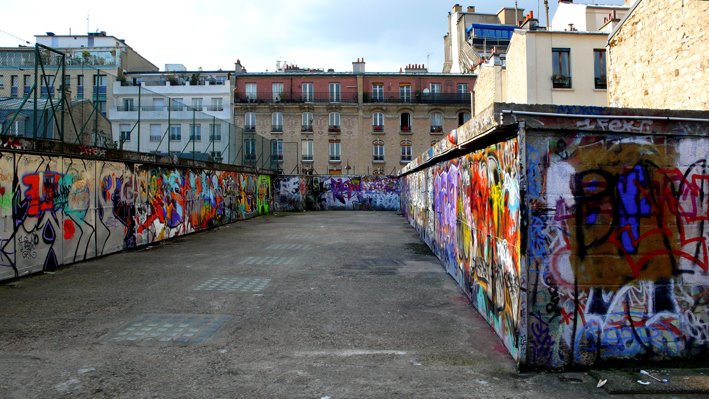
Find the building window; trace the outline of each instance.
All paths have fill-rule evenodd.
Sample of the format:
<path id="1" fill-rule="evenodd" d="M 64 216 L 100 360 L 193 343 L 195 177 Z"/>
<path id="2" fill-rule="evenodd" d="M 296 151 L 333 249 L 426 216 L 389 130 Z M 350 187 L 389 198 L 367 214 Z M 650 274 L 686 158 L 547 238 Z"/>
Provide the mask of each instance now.
<path id="1" fill-rule="evenodd" d="M 184 106 L 183 99 L 181 98 L 172 98 L 170 101 L 170 107 L 171 111 L 182 111 L 184 110 Z"/>
<path id="2" fill-rule="evenodd" d="M 276 112 L 272 113 L 272 127 L 271 131 L 274 132 L 283 132 L 283 116 L 281 112 Z"/>
<path id="3" fill-rule="evenodd" d="M 11 75 L 11 97 L 18 97 L 18 75 Z"/>
<path id="4" fill-rule="evenodd" d="M 401 141 L 400 145 L 401 153 L 401 162 L 408 162 L 412 160 L 412 145 L 411 141 L 406 140 L 402 141 Z"/>
<path id="5" fill-rule="evenodd" d="M 163 111 L 165 106 L 165 103 L 164 98 L 158 97 L 160 98 L 154 98 L 152 99 L 153 105 L 152 110 L 155 111 Z"/>
<path id="6" fill-rule="evenodd" d="M 84 75 L 78 75 L 77 78 L 77 91 L 76 98 L 79 99 L 83 99 L 84 97 Z"/>
<path id="7" fill-rule="evenodd" d="M 150 127 L 150 133 L 149 140 L 152 142 L 157 142 L 161 140 L 162 134 L 161 129 L 161 125 L 159 124 L 151 124 Z"/>
<path id="8" fill-rule="evenodd" d="M 313 161 L 313 140 L 303 140 L 302 143 L 302 160 L 305 161 Z"/>
<path id="9" fill-rule="evenodd" d="M 462 125 L 471 119 L 471 114 L 467 112 L 459 112 L 458 115 L 458 126 L 460 126 Z"/>
<path id="10" fill-rule="evenodd" d="M 203 99 L 201 98 L 192 98 L 192 110 L 198 111 L 202 111 L 203 109 Z"/>
<path id="11" fill-rule="evenodd" d="M 438 133 L 442 132 L 443 128 L 443 114 L 440 112 L 433 112 L 430 117 L 431 122 L 430 131 L 433 133 Z"/>
<path id="12" fill-rule="evenodd" d="M 382 83 L 373 83 L 372 86 L 372 101 L 376 102 L 380 102 L 384 101 L 384 84 Z"/>
<path id="13" fill-rule="evenodd" d="M 136 111 L 134 104 L 134 99 L 132 98 L 124 98 L 123 101 L 123 108 L 118 110 L 127 111 Z"/>
<path id="14" fill-rule="evenodd" d="M 245 115 L 244 131 L 247 132 L 255 132 L 256 128 L 256 114 L 253 112 L 246 112 Z"/>
<path id="15" fill-rule="evenodd" d="M 466 83 L 458 83 L 457 86 L 457 92 L 459 100 L 465 100 L 468 96 L 468 84 Z"/>
<path id="16" fill-rule="evenodd" d="M 312 132 L 313 130 L 313 114 L 310 112 L 303 112 L 302 114 L 301 131 L 304 132 Z"/>
<path id="17" fill-rule="evenodd" d="M 254 162 L 256 159 L 256 138 L 244 138 L 244 160 L 247 162 Z"/>
<path id="18" fill-rule="evenodd" d="M 333 140 L 329 140 L 329 161 L 335 162 L 339 162 L 341 160 L 340 147 L 340 141 L 335 139 Z"/>
<path id="19" fill-rule="evenodd" d="M 401 84 L 400 85 L 400 101 L 403 102 L 407 102 L 405 103 L 411 102 L 411 85 L 407 83 L 403 83 Z"/>
<path id="20" fill-rule="evenodd" d="M 67 89 L 71 87 L 71 76 L 69 75 L 64 75 L 63 89 Z M 2 79 L 0 79 L 1 82 Z M 0 77 L 1 78 L 1 75 Z"/>
<path id="21" fill-rule="evenodd" d="M 246 98 L 248 102 L 254 102 L 258 99 L 257 92 L 257 84 L 255 83 L 247 83 L 246 82 L 245 87 Z"/>
<path id="22" fill-rule="evenodd" d="M 553 88 L 571 88 L 572 86 L 571 80 L 570 59 L 570 49 L 566 48 L 552 48 L 552 60 L 553 74 L 552 76 Z"/>
<path id="23" fill-rule="evenodd" d="M 302 86 L 302 100 L 305 102 L 312 102 L 314 99 L 313 83 L 303 83 Z"/>
<path id="24" fill-rule="evenodd" d="M 403 132 L 411 132 L 411 114 L 407 112 L 403 112 L 400 116 L 400 130 Z"/>
<path id="25" fill-rule="evenodd" d="M 330 83 L 329 86 L 329 98 L 330 102 L 340 102 L 341 100 L 341 84 L 339 83 Z"/>
<path id="26" fill-rule="evenodd" d="M 201 124 L 190 124 L 190 141 L 201 141 Z"/>
<path id="27" fill-rule="evenodd" d="M 32 84 L 31 81 L 31 75 L 23 75 L 23 94 L 26 95 L 30 93 Z"/>
<path id="28" fill-rule="evenodd" d="M 381 140 L 377 140 L 373 142 L 373 161 L 376 162 L 384 162 L 384 157 L 385 153 L 384 142 Z"/>
<path id="29" fill-rule="evenodd" d="M 272 161 L 283 161 L 283 140 L 281 139 L 277 139 L 275 140 L 271 140 L 271 155 Z"/>
<path id="30" fill-rule="evenodd" d="M 594 49 L 594 85 L 595 89 L 607 89 L 606 61 L 606 49 Z"/>
<path id="31" fill-rule="evenodd" d="M 383 132 L 384 128 L 384 114 L 379 112 L 372 114 L 372 128 L 374 132 Z"/>
<path id="32" fill-rule="evenodd" d="M 283 100 L 284 88 L 284 87 L 283 83 L 272 83 L 272 100 L 275 102 L 279 102 Z"/>
<path id="33" fill-rule="evenodd" d="M 439 83 L 430 83 L 430 95 L 431 99 L 435 99 L 440 98 L 441 90 L 441 84 Z"/>
<path id="34" fill-rule="evenodd" d="M 221 136 L 222 125 L 220 124 L 219 124 L 214 123 L 210 124 L 210 141 L 221 141 L 222 137 Z"/>
<path id="35" fill-rule="evenodd" d="M 210 111 L 222 111 L 224 110 L 223 105 L 223 99 L 221 98 L 211 98 L 211 104 L 209 108 Z"/>
<path id="36" fill-rule="evenodd" d="M 129 124 L 120 124 L 119 127 L 120 137 L 120 141 L 121 143 L 125 142 L 130 141 L 131 131 L 131 125 Z"/>
<path id="37" fill-rule="evenodd" d="M 42 98 L 49 98 L 54 96 L 54 88 L 55 76 L 46 75 L 42 75 L 40 83 L 40 94 Z M 30 92 L 28 90 L 25 94 Z"/>
<path id="38" fill-rule="evenodd" d="M 329 115 L 328 131 L 331 132 L 340 132 L 340 113 L 338 112 L 330 112 Z"/>
<path id="39" fill-rule="evenodd" d="M 169 137 L 171 141 L 181 141 L 181 125 L 170 125 L 169 130 Z"/>

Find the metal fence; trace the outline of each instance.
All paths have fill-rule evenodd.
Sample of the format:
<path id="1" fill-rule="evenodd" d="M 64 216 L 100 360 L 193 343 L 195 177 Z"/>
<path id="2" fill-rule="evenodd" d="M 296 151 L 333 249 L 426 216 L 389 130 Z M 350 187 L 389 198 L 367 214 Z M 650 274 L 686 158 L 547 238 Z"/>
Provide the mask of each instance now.
<path id="1" fill-rule="evenodd" d="M 118 67 L 105 64 L 94 70 L 92 65 L 82 69 L 82 80 L 84 71 L 94 71 L 93 82 L 77 81 L 74 86 L 71 81 L 77 79 L 71 72 L 72 62 L 79 62 L 76 56 L 66 55 L 60 51 L 38 44 L 34 49 L 34 58 L 29 57 L 31 50 L 24 49 L 21 57 L 3 57 L 5 64 L 18 60 L 23 61 L 6 67 L 17 67 L 18 75 L 32 75 L 30 82 L 13 81 L 9 90 L 0 93 L 0 136 L 44 140 L 108 149 L 115 149 L 242 166 L 248 166 L 263 170 L 277 170 L 280 149 L 277 143 L 252 131 L 247 131 L 233 124 L 230 85 L 220 85 L 225 91 L 223 102 L 213 100 L 207 104 L 196 100 L 188 102 L 171 93 L 165 93 L 167 85 L 160 87 L 129 84 Z"/>

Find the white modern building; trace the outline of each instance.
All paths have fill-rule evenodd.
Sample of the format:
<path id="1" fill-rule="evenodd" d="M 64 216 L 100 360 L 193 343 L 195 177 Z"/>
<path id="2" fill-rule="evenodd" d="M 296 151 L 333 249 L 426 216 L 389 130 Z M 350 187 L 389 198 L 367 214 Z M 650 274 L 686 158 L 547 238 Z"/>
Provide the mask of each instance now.
<path id="1" fill-rule="evenodd" d="M 559 9 L 552 19 L 552 26 L 548 29 L 540 26 L 531 13 L 525 18 L 521 27 L 513 32 L 504 58 L 494 54 L 474 71 L 479 75 L 474 90 L 473 114 L 477 114 L 495 102 L 504 102 L 524 104 L 548 104 L 594 106 L 608 107 L 606 46 L 610 29 L 618 23 L 628 10 L 628 6 L 609 6 L 574 4 L 570 2 L 559 2 Z"/>
<path id="2" fill-rule="evenodd" d="M 170 64 L 166 71 L 156 72 L 131 72 L 125 74 L 126 80 L 119 85 L 114 85 L 112 94 L 113 106 L 109 111 L 114 137 L 118 148 L 132 151 L 171 154 L 206 161 L 232 163 L 237 157 L 238 146 L 236 130 L 233 124 L 233 107 L 231 101 L 232 88 L 230 83 L 231 71 L 188 71 L 180 65 Z"/>

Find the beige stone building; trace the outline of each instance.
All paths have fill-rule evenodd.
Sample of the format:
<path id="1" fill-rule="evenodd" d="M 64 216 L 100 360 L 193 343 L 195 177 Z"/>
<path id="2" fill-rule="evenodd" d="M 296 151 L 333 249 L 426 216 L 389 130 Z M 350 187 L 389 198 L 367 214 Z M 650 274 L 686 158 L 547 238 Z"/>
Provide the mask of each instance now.
<path id="1" fill-rule="evenodd" d="M 609 60 L 609 81 L 608 94 L 610 106 L 625 107 L 690 110 L 709 110 L 709 23 L 709 1 L 697 0 L 637 0 L 616 29 L 611 33 L 608 44 Z"/>
<path id="2" fill-rule="evenodd" d="M 609 27 L 618 23 L 629 7 L 623 6 L 591 6 L 569 3 L 559 3 L 560 16 L 555 14 L 552 27 L 548 29 L 539 26 L 532 14 L 527 16 L 520 27 L 514 30 L 505 54 L 494 54 L 477 67 L 478 78 L 474 90 L 473 114 L 477 114 L 495 102 L 504 102 L 524 104 L 545 104 L 599 106 L 608 106 L 607 87 L 606 49 Z M 579 31 L 576 26 L 589 30 Z"/>
<path id="3" fill-rule="evenodd" d="M 429 73 L 422 65 L 409 65 L 398 73 L 365 72 L 365 60 L 354 62 L 352 72 L 309 70 L 288 66 L 276 72 L 250 73 L 235 73 L 234 117 L 236 126 L 243 128 L 242 162 L 259 164 L 264 157 L 272 157 L 284 173 L 343 174 L 393 174 L 402 166 L 470 118 L 470 93 L 475 81 L 475 75 Z M 258 134 L 270 139 L 270 149 L 259 145 Z"/>

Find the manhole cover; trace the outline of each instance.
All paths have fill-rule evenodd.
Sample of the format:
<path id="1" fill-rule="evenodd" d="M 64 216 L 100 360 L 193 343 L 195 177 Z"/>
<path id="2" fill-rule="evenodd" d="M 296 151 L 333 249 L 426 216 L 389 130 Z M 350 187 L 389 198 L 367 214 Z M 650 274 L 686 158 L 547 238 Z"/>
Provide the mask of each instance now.
<path id="1" fill-rule="evenodd" d="M 268 285 L 271 279 L 269 278 L 234 277 L 213 277 L 201 283 L 194 288 L 194 290 L 201 291 L 220 291 L 243 292 L 260 292 Z"/>
<path id="2" fill-rule="evenodd" d="M 137 318 L 106 338 L 109 342 L 139 344 L 172 345 L 194 345 L 203 343 L 207 340 L 231 317 L 224 315 L 201 315 L 179 314 L 146 314 Z"/>
<path id="3" fill-rule="evenodd" d="M 266 256 L 265 256 L 250 256 L 241 260 L 238 264 L 245 265 L 289 265 L 295 262 L 297 258 L 293 257 Z"/>

